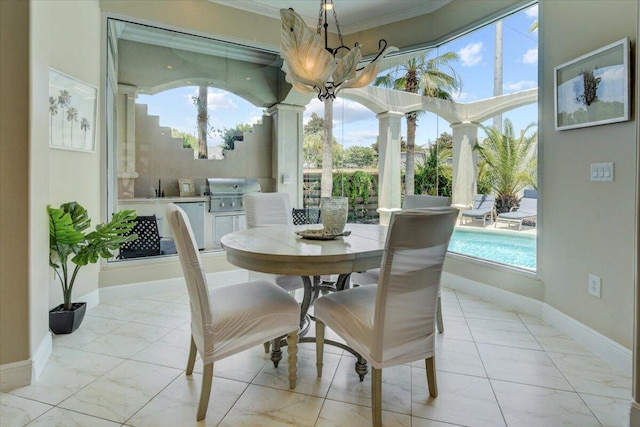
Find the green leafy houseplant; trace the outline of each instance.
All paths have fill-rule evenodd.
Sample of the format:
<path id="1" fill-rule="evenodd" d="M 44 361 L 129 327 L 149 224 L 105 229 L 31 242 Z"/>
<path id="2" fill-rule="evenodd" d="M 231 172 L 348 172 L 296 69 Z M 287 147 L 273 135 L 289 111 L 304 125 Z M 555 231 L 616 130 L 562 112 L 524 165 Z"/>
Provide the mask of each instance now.
<path id="1" fill-rule="evenodd" d="M 91 226 L 91 221 L 85 208 L 76 202 L 64 203 L 58 208 L 47 206 L 49 218 L 50 236 L 50 243 L 49 264 L 54 270 L 61 284 L 64 298 L 63 310 L 72 310 L 72 292 L 77 274 L 81 267 L 97 262 L 101 258 L 110 258 L 114 256 L 114 251 L 118 250 L 123 243 L 138 239 L 136 234 L 127 235 L 135 225 L 136 212 L 132 210 L 125 210 L 115 213 L 110 222 L 97 225 L 94 231 L 84 233 Z M 70 272 L 71 264 L 75 265 Z"/>

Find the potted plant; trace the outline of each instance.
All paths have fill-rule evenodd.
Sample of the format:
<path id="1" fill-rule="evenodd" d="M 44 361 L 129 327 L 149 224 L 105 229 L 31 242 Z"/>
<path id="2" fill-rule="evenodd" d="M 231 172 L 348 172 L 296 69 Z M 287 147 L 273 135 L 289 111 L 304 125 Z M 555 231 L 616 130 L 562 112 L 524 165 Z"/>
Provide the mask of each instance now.
<path id="1" fill-rule="evenodd" d="M 77 274 L 81 267 L 97 262 L 101 258 L 110 258 L 114 256 L 114 251 L 118 250 L 123 243 L 137 239 L 137 234 L 128 234 L 135 225 L 136 212 L 132 210 L 125 210 L 115 213 L 109 222 L 97 225 L 94 231 L 84 233 L 91 226 L 91 221 L 85 208 L 76 202 L 64 203 L 58 208 L 47 206 L 49 218 L 50 236 L 50 251 L 49 262 L 60 282 L 62 287 L 64 302 L 49 312 L 50 329 L 56 334 L 65 334 L 70 333 L 77 329 L 82 321 L 86 310 L 86 302 L 72 303 L 72 292 Z"/>

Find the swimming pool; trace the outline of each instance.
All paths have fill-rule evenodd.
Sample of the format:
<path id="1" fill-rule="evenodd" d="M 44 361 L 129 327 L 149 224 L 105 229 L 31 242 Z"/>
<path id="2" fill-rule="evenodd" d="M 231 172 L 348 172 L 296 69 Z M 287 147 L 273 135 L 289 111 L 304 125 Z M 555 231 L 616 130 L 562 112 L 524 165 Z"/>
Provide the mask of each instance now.
<path id="1" fill-rule="evenodd" d="M 448 250 L 452 252 L 514 266 L 534 270 L 536 269 L 536 242 L 535 235 L 527 234 L 519 234 L 507 232 L 495 231 L 481 231 L 456 228 L 451 239 Z"/>

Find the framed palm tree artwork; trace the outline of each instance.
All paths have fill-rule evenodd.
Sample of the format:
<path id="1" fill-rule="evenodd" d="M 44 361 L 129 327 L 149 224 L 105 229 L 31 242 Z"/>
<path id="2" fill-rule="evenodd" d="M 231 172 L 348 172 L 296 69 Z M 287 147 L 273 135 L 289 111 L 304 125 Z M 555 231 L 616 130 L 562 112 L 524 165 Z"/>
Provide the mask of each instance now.
<path id="1" fill-rule="evenodd" d="M 97 88 L 89 84 L 50 67 L 49 72 L 49 146 L 53 148 L 89 152 L 93 152 L 95 147 Z"/>
<path id="2" fill-rule="evenodd" d="M 555 92 L 555 130 L 563 130 L 614 123 L 629 120 L 630 114 L 630 71 L 629 67 L 630 51 L 630 43 L 628 37 L 620 40 L 562 64 L 554 68 Z"/>

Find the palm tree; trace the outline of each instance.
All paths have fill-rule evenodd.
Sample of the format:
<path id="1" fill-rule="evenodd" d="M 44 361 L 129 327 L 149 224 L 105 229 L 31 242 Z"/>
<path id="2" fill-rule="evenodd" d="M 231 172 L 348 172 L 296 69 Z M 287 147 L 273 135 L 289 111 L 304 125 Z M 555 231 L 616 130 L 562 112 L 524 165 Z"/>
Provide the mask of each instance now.
<path id="1" fill-rule="evenodd" d="M 537 139 L 537 132 L 527 138 L 526 133 L 534 124 L 528 125 L 520 134 L 518 138 L 514 135 L 513 126 L 509 119 L 505 119 L 503 132 L 492 127 L 483 127 L 488 136 L 481 144 L 476 143 L 474 148 L 479 154 L 482 161 L 480 163 L 481 173 L 486 173 L 496 196 L 496 205 L 498 212 L 504 212 L 518 204 L 518 193 L 528 185 L 536 187 L 537 175 L 536 177 L 537 161 L 533 152 L 534 144 Z"/>
<path id="2" fill-rule="evenodd" d="M 80 122 L 80 128 L 84 133 L 84 135 L 85 145 L 86 143 L 87 132 L 90 128 L 90 124 L 87 118 L 85 117 L 83 117 Z"/>
<path id="3" fill-rule="evenodd" d="M 73 145 L 73 123 L 78 121 L 77 120 L 78 114 L 78 110 L 74 107 L 70 107 L 67 111 L 66 117 L 67 121 L 71 123 L 71 130 L 70 137 L 71 145 Z"/>
<path id="4" fill-rule="evenodd" d="M 58 105 L 54 97 L 49 97 L 49 102 L 50 124 L 50 143 L 52 142 L 53 138 L 53 118 L 58 112 Z"/>
<path id="5" fill-rule="evenodd" d="M 69 107 L 71 102 L 71 97 L 70 93 L 66 90 L 60 90 L 59 94 L 57 99 L 58 105 L 61 109 L 62 115 L 61 120 L 62 118 L 61 124 L 62 122 L 61 131 L 61 138 L 63 141 L 64 137 L 63 131 L 64 125 L 65 109 Z"/>
<path id="6" fill-rule="evenodd" d="M 198 159 L 207 159 L 208 155 L 207 136 L 209 131 L 208 126 L 209 126 L 208 103 L 208 86 L 199 86 L 199 93 L 198 97 L 194 97 L 193 100 L 197 108 L 198 139 Z"/>
<path id="7" fill-rule="evenodd" d="M 385 75 L 376 78 L 373 85 L 388 87 L 412 93 L 420 93 L 424 96 L 446 99 L 451 99 L 451 92 L 460 88 L 461 84 L 460 77 L 449 62 L 458 60 L 458 55 L 454 52 L 448 52 L 434 58 L 428 58 L 428 53 L 424 53 L 404 63 L 394 67 Z M 414 194 L 415 170 L 415 135 L 419 110 L 404 114 L 407 120 L 407 145 L 406 156 L 405 189 L 406 194 Z M 445 68 L 447 72 L 442 71 L 441 68 Z"/>

